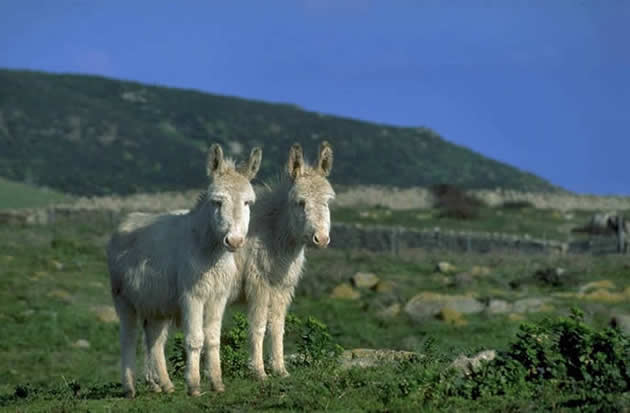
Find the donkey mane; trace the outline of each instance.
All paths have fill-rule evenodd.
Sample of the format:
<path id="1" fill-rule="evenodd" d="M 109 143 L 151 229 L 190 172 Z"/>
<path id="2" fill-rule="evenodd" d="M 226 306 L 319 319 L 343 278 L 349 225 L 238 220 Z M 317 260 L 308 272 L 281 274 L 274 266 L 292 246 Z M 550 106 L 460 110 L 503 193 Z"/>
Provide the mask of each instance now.
<path id="1" fill-rule="evenodd" d="M 208 197 L 207 191 L 204 190 L 199 193 L 195 202 L 194 206 L 190 209 L 190 213 L 196 212 L 197 211 L 203 207 L 207 201 Z"/>
<path id="2" fill-rule="evenodd" d="M 256 207 L 252 212 L 257 217 L 268 217 L 278 215 L 284 210 L 287 199 L 288 190 L 292 183 L 290 177 L 285 173 L 280 173 L 264 181 L 261 186 L 256 186 L 255 189 L 257 198 Z"/>

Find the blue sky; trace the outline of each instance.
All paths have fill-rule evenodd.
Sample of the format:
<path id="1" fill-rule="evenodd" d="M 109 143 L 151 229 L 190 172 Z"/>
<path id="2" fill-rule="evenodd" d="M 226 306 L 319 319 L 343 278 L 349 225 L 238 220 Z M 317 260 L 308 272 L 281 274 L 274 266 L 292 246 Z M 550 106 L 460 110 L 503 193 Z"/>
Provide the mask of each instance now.
<path id="1" fill-rule="evenodd" d="M 0 67 L 95 74 L 277 102 L 295 103 L 306 109 L 401 126 L 428 126 L 446 139 L 549 179 L 553 183 L 577 192 L 630 194 L 630 1 L 620 0 L 513 0 L 459 0 L 371 1 L 367 0 L 219 1 L 0 1 Z"/>

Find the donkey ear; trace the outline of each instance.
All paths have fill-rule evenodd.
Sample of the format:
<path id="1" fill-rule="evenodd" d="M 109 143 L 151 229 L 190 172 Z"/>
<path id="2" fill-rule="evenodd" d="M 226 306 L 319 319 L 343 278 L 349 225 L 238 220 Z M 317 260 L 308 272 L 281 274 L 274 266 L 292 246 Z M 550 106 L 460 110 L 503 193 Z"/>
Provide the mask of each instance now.
<path id="1" fill-rule="evenodd" d="M 224 158 L 222 149 L 220 145 L 215 143 L 210 146 L 208 151 L 207 158 L 207 174 L 209 178 L 215 175 L 220 174 L 224 171 Z"/>
<path id="2" fill-rule="evenodd" d="M 259 146 L 252 149 L 248 162 L 242 167 L 238 170 L 250 180 L 254 179 L 260 169 L 262 156 L 262 150 Z"/>
<path id="3" fill-rule="evenodd" d="M 320 146 L 319 156 L 317 162 L 317 169 L 319 173 L 325 177 L 329 176 L 332 168 L 333 162 L 333 151 L 331 145 L 327 141 L 323 141 Z"/>
<path id="4" fill-rule="evenodd" d="M 304 157 L 302 148 L 300 144 L 294 143 L 290 149 L 289 153 L 289 157 L 287 166 L 287 170 L 291 178 L 295 179 L 300 176 L 304 173 Z"/>

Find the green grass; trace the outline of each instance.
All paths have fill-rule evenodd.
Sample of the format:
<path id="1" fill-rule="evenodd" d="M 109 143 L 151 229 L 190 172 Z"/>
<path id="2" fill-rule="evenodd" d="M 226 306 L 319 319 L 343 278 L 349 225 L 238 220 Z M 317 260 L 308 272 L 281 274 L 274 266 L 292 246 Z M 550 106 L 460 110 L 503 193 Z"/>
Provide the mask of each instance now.
<path id="1" fill-rule="evenodd" d="M 93 308 L 111 304 L 104 252 L 109 227 L 96 223 L 88 227 L 60 221 L 57 226 L 45 227 L 4 226 L 0 231 L 0 411 L 194 411 L 198 410 L 237 411 L 264 409 L 275 411 L 315 410 L 350 411 L 510 411 L 569 410 L 561 405 L 562 397 L 550 387 L 535 400 L 513 396 L 489 396 L 470 401 L 457 392 L 460 381 L 444 372 L 450 360 L 462 352 L 468 354 L 484 349 L 506 349 L 516 336 L 520 323 L 504 315 L 491 316 L 482 314 L 465 317 L 467 325 L 455 326 L 433 319 L 417 324 L 403 314 L 387 321 L 377 318 L 378 311 L 393 302 L 403 303 L 421 290 L 445 294 L 475 294 L 479 299 L 498 298 L 513 300 L 526 297 L 545 296 L 558 292 L 576 292 L 579 286 L 589 281 L 606 279 L 615 283 L 617 293 L 630 285 L 626 260 L 619 256 L 587 257 L 488 255 L 413 252 L 401 257 L 340 250 L 308 251 L 308 266 L 290 310 L 302 320 L 312 315 L 326 324 L 334 340 L 345 348 L 389 348 L 416 351 L 426 356 L 416 363 L 386 366 L 372 369 L 340 371 L 327 367 L 290 366 L 291 378 L 273 378 L 261 384 L 246 375 L 225 374 L 226 393 L 218 394 L 209 391 L 197 399 L 187 398 L 182 378 L 175 377 L 177 391 L 172 395 L 153 394 L 141 383 L 138 399 L 131 401 L 120 398 L 118 328 L 117 323 L 104 323 L 97 319 Z M 630 313 L 630 300 L 614 302 L 594 301 L 569 296 L 555 298 L 550 313 L 524 314 L 527 321 L 537 321 L 546 316 L 568 314 L 570 307 L 577 305 L 585 311 L 587 321 L 597 327 L 604 327 L 613 311 Z M 397 287 L 392 294 L 380 294 L 364 289 L 360 300 L 350 301 L 329 298 L 331 289 L 351 276 L 357 271 L 373 271 L 382 279 L 393 281 Z M 531 275 L 537 268 L 563 266 L 575 282 L 562 288 L 533 284 L 511 289 L 510 282 Z M 472 285 L 453 286 L 451 276 L 435 272 L 435 265 L 442 260 L 450 261 L 461 271 L 467 271 L 476 265 L 488 266 L 490 275 L 476 277 Z M 300 337 L 288 332 L 286 339 L 287 353 L 297 351 Z M 224 329 L 231 328 L 233 312 L 243 310 L 243 306 L 233 306 L 228 312 Z M 90 341 L 89 349 L 74 348 L 73 343 L 80 339 Z"/>
<path id="2" fill-rule="evenodd" d="M 387 225 L 426 230 L 438 227 L 442 230 L 495 232 L 519 235 L 528 235 L 535 238 L 565 241 L 570 237 L 574 239 L 582 236 L 579 234 L 571 233 L 571 229 L 587 224 L 595 211 L 572 211 L 565 213 L 555 210 L 531 208 L 515 209 L 496 207 L 481 207 L 477 218 L 464 220 L 445 217 L 440 217 L 439 209 L 424 209 L 392 210 L 388 208 L 377 208 L 338 207 L 333 209 L 333 218 L 335 222 L 357 223 L 369 225 Z"/>
<path id="3" fill-rule="evenodd" d="M 41 188 L 17 182 L 10 181 L 0 177 L 0 209 L 11 208 L 32 208 L 43 207 L 55 203 L 69 201 L 70 197 L 57 191 L 45 188 Z"/>

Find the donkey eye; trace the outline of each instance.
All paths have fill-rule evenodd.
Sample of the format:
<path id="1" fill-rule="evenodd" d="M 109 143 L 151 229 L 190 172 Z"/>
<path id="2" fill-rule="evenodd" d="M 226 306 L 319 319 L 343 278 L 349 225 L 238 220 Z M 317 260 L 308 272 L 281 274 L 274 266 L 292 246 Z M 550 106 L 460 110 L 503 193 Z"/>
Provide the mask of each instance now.
<path id="1" fill-rule="evenodd" d="M 251 207 L 249 206 L 253 205 L 253 201 L 246 201 L 244 202 L 245 206 Z"/>
<path id="2" fill-rule="evenodd" d="M 222 201 L 220 200 L 212 200 L 212 205 L 218 208 L 220 208 L 222 205 Z"/>
<path id="3" fill-rule="evenodd" d="M 298 204 L 301 208 L 305 208 L 305 200 L 301 199 L 303 200 L 299 200 L 298 203 Z"/>

